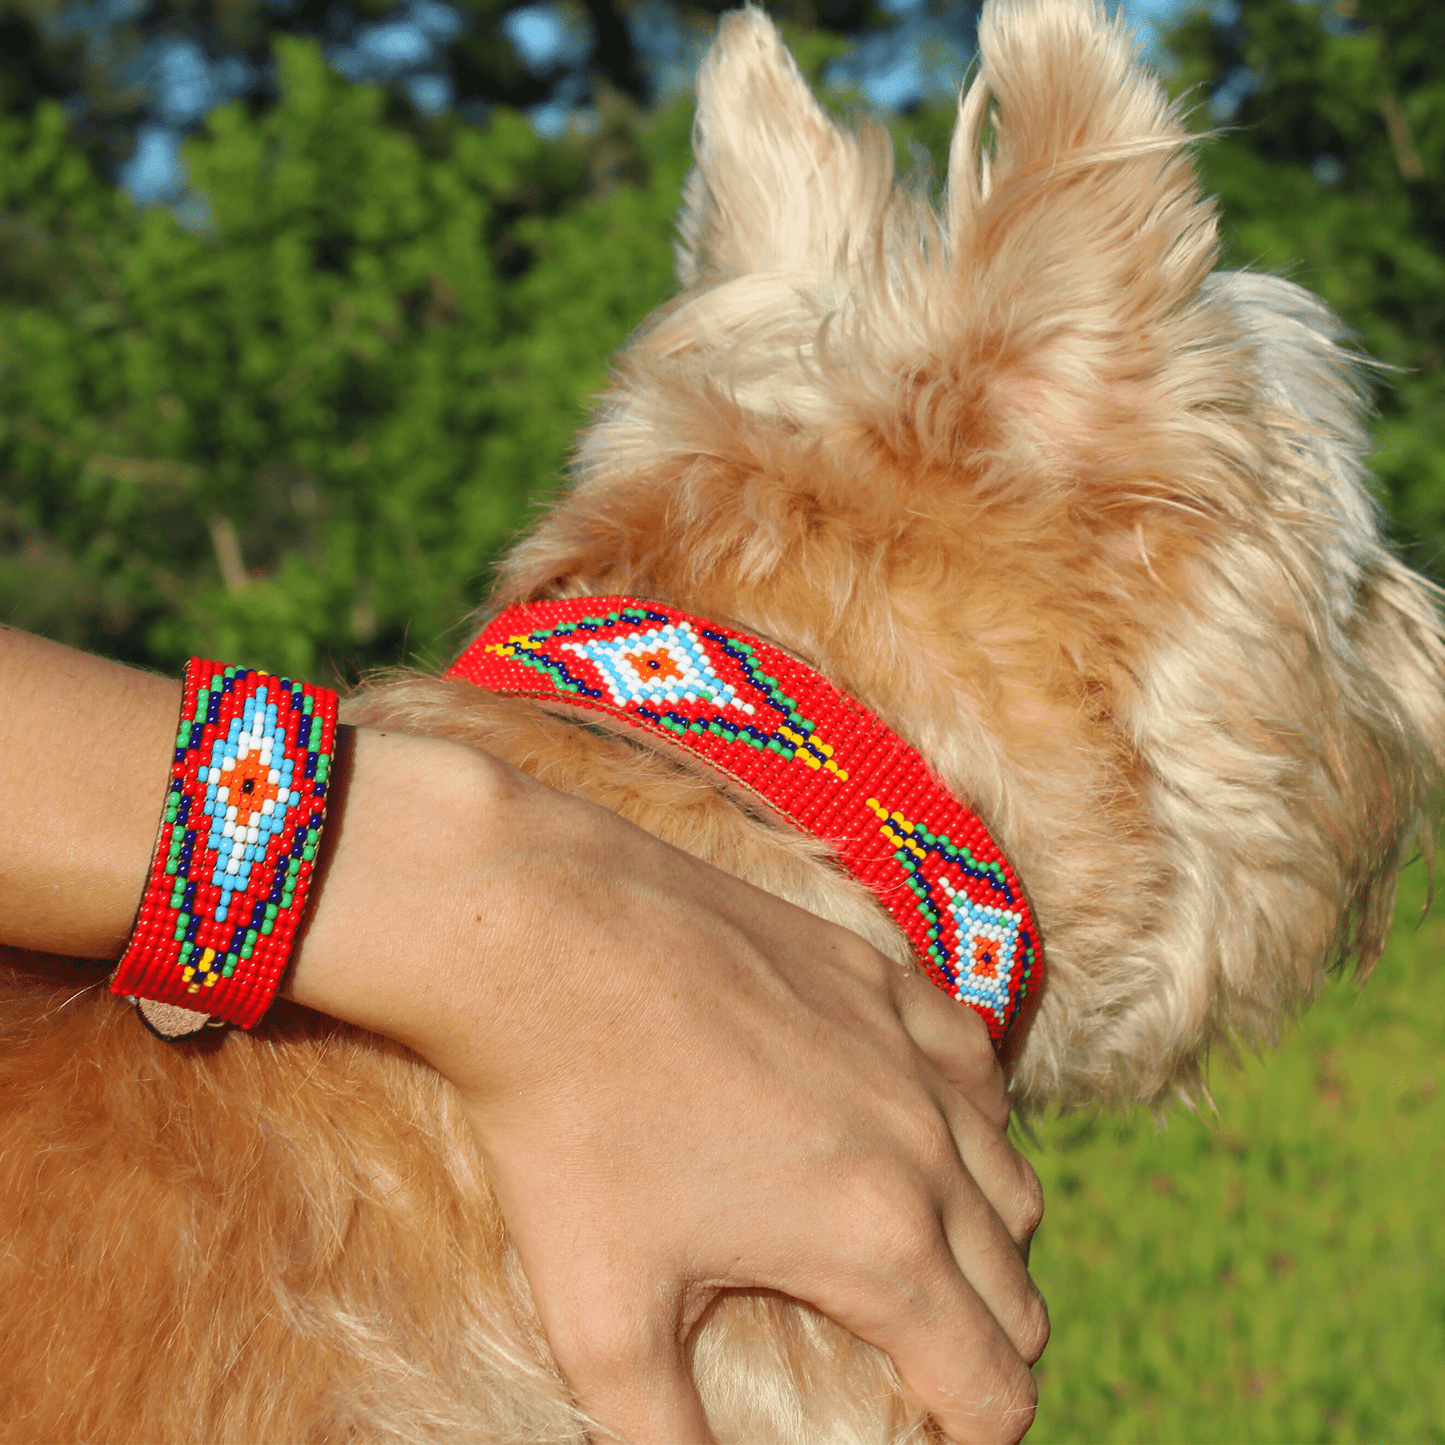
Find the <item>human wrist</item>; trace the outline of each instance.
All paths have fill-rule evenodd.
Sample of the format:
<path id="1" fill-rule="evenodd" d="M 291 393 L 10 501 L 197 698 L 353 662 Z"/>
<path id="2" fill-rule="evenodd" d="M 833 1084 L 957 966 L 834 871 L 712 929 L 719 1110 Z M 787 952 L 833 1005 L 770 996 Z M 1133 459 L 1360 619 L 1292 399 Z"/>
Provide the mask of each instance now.
<path id="1" fill-rule="evenodd" d="M 311 912 L 281 991 L 294 1001 L 402 1042 L 445 1071 L 452 1056 L 478 1057 L 475 1019 L 506 1008 L 507 970 L 477 970 L 478 939 L 505 929 L 509 892 L 517 887 L 507 860 L 508 824 L 522 797 L 541 786 L 508 765 L 459 743 L 357 728 L 333 800 L 326 862 L 313 887 Z M 466 1006 L 478 990 L 490 995 L 480 1009 Z M 507 954 L 505 950 L 481 948 L 483 955 Z M 455 1021 L 464 1013 L 470 1022 L 463 1028 Z"/>

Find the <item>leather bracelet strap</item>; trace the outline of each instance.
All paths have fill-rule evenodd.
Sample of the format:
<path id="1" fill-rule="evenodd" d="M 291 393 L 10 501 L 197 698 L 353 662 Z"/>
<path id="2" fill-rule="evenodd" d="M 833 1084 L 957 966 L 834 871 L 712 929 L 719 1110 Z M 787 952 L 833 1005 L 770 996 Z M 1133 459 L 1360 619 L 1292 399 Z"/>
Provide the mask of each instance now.
<path id="1" fill-rule="evenodd" d="M 1044 969 L 1040 938 L 1027 900 L 1013 869 L 978 817 L 935 778 L 920 755 L 870 712 L 812 669 L 756 638 L 663 605 L 626 597 L 595 597 L 510 606 L 488 625 L 447 674 L 492 691 L 529 696 L 607 713 L 689 751 L 751 792 L 794 825 L 828 842 L 845 868 L 869 887 L 904 929 L 924 970 L 942 990 L 980 1013 L 998 1050 L 1036 1004 Z"/>

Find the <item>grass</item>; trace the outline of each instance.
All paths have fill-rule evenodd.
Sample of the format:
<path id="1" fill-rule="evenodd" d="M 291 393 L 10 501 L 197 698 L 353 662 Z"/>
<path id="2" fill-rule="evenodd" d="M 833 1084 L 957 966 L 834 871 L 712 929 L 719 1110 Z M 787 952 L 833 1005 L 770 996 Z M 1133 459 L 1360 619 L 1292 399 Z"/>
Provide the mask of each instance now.
<path id="1" fill-rule="evenodd" d="M 1202 1119 L 1176 1107 L 1163 1130 L 1143 1118 L 1050 1119 L 1029 1151 L 1049 1201 L 1031 1261 L 1051 1308 L 1054 1335 L 1038 1371 L 1042 1401 L 1029 1445 L 1057 1442 L 1445 1442 L 1445 1230 L 1440 1213 L 1445 1168 L 1445 906 L 1421 922 L 1427 879 L 1418 863 L 1407 875 L 1390 947 L 1367 985 L 1337 979 L 1276 1053 L 1238 1068 L 1217 1062 L 1209 1082 L 1220 1114 Z"/>

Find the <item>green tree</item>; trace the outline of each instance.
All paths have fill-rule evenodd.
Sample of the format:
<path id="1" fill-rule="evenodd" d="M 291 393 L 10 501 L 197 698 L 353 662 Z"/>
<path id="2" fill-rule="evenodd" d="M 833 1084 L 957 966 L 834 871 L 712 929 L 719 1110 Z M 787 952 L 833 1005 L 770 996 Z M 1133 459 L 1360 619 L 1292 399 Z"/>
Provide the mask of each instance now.
<path id="1" fill-rule="evenodd" d="M 209 209 L 188 229 L 163 209 L 140 214 L 89 169 L 53 105 L 6 123 L 0 153 L 0 329 L 0 488 L 7 545 L 0 557 L 0 606 L 11 620 L 122 656 L 169 666 L 197 650 L 306 675 L 446 648 L 443 636 L 484 593 L 487 562 L 560 470 L 586 396 L 603 383 L 606 356 L 670 285 L 667 221 L 682 176 L 687 108 L 661 115 L 623 146 L 542 143 L 516 114 L 499 108 L 483 129 L 450 123 L 423 140 L 385 124 L 381 93 L 338 80 L 309 42 L 279 41 L 282 103 L 259 118 L 238 105 L 218 112 L 187 154 L 194 185 Z M 584 174 L 587 163 L 649 172 L 649 183 L 605 186 Z"/>
<path id="2" fill-rule="evenodd" d="M 1205 182 L 1222 198 L 1229 263 L 1287 273 L 1328 300 L 1356 334 L 1363 352 L 1395 369 L 1379 376 L 1376 466 L 1395 525 L 1415 564 L 1445 579 L 1445 7 L 1429 0 L 1250 0 L 1247 4 L 1196 11 L 1172 32 L 1168 43 L 1178 63 L 1177 87 L 1192 97 L 1211 96 L 1230 129 L 1202 147 Z"/>

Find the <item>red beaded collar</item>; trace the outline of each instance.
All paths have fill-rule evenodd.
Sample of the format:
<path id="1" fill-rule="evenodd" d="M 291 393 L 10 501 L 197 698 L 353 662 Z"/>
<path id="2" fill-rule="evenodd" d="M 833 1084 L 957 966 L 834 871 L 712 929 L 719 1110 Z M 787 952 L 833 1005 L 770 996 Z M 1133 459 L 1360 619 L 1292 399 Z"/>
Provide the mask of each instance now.
<path id="1" fill-rule="evenodd" d="M 692 752 L 761 798 L 774 811 L 831 846 L 844 866 L 872 891 L 905 931 L 924 970 L 943 991 L 979 1012 L 1000 1052 L 1011 1031 L 1033 1010 L 1044 977 L 1039 933 L 1015 872 L 975 814 L 946 791 L 917 753 L 875 716 L 808 667 L 760 640 L 663 605 L 624 597 L 591 597 L 509 606 L 485 629 L 447 674 L 491 691 L 533 697 L 606 712 Z"/>

